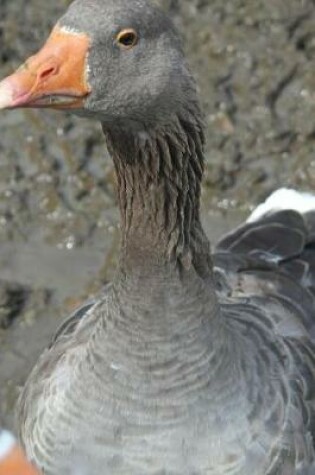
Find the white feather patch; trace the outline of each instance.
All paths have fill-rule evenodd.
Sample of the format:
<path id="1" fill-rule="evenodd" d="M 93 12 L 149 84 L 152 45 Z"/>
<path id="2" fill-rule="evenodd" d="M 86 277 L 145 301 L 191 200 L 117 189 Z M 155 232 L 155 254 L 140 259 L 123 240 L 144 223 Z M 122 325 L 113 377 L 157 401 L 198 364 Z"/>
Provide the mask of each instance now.
<path id="1" fill-rule="evenodd" d="M 73 35 L 82 35 L 82 31 L 80 31 L 72 27 L 71 27 L 64 25 L 59 27 L 60 31 L 61 31 L 66 34 Z"/>
<path id="2" fill-rule="evenodd" d="M 4 459 L 11 451 L 15 445 L 16 443 L 15 439 L 11 433 L 6 431 L 1 431 L 0 429 L 0 460 Z"/>
<path id="3" fill-rule="evenodd" d="M 293 189 L 282 188 L 277 190 L 268 197 L 265 202 L 256 207 L 247 220 L 247 222 L 254 222 L 269 214 L 282 210 L 294 210 L 299 212 L 302 214 L 315 209 L 315 195 L 309 193 L 299 192 Z"/>

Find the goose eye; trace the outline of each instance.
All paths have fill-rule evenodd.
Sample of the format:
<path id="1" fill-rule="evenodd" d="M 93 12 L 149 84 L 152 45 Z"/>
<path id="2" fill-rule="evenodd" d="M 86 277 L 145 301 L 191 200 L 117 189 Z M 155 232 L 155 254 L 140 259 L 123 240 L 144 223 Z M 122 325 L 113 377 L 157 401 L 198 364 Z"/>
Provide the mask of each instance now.
<path id="1" fill-rule="evenodd" d="M 127 29 L 120 31 L 120 32 L 117 36 L 116 40 L 119 46 L 125 49 L 129 49 L 133 47 L 137 44 L 138 40 L 138 36 L 135 30 L 131 29 Z"/>

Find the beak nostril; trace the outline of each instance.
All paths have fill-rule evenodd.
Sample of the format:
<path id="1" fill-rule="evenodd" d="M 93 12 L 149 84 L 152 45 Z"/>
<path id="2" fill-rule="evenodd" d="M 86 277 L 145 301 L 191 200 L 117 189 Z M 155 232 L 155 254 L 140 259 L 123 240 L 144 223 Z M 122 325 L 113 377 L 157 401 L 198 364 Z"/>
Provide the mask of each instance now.
<path id="1" fill-rule="evenodd" d="M 39 73 L 39 79 L 44 80 L 42 79 L 47 79 L 49 77 L 53 75 L 57 72 L 57 68 L 56 66 L 52 66 L 48 68 L 43 70 L 43 71 Z"/>

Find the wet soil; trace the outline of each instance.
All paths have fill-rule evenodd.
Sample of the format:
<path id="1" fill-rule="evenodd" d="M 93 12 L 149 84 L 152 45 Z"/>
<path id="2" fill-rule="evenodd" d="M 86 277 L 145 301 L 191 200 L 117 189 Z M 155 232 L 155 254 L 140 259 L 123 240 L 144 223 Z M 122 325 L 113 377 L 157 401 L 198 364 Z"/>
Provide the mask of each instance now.
<path id="1" fill-rule="evenodd" d="M 16 111 L 0 113 L 0 422 L 12 427 L 12 412 L 18 391 L 38 354 L 46 345 L 62 317 L 83 299 L 97 291 L 112 275 L 115 264 L 119 239 L 118 216 L 115 199 L 115 179 L 99 126 L 66 114 L 31 111 Z M 253 205 L 279 186 L 289 185 L 308 190 L 313 190 L 315 179 L 315 0 L 161 0 L 182 32 L 191 67 L 195 72 L 205 113 L 208 143 L 206 173 L 203 194 L 203 213 L 205 226 L 214 241 L 222 233 L 243 219 Z M 66 0 L 47 2 L 40 0 L 0 0 L 0 77 L 7 75 L 42 44 L 53 24 L 70 2 Z"/>

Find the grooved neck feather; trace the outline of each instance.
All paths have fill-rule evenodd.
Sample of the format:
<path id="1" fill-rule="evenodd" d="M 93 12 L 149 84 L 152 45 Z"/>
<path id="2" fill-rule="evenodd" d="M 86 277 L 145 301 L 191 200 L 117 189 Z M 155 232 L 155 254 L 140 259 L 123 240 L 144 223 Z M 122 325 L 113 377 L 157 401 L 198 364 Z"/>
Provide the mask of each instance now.
<path id="1" fill-rule="evenodd" d="M 210 245 L 200 223 L 200 198 L 204 159 L 203 152 L 204 135 L 200 117 L 189 112 L 185 118 L 175 117 L 170 125 L 142 132 L 126 132 L 123 128 L 107 130 L 103 124 L 109 150 L 113 157 L 118 183 L 118 197 L 121 215 L 122 233 L 122 242 L 121 265 L 130 267 L 144 260 L 149 264 L 163 264 L 174 262 L 188 270 L 193 266 L 199 275 L 204 278 L 211 274 Z"/>

